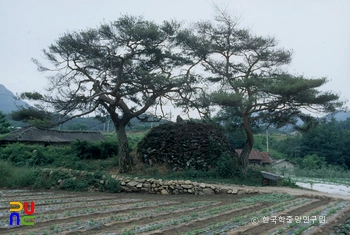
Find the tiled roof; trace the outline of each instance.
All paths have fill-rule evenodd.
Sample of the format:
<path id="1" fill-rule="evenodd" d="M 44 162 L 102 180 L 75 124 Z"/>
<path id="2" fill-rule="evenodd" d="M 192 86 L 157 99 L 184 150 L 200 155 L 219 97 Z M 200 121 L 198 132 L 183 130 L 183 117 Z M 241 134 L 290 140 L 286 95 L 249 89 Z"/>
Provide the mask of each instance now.
<path id="1" fill-rule="evenodd" d="M 263 163 L 271 163 L 272 161 L 270 157 L 269 158 L 269 153 L 265 152 L 260 152 L 256 150 L 252 150 L 248 158 L 248 160 L 258 160 L 262 162 Z M 240 155 L 242 151 L 242 149 L 237 149 L 236 152 L 237 152 L 239 156 Z"/>
<path id="2" fill-rule="evenodd" d="M 10 133 L 0 140 L 2 141 L 21 142 L 34 142 L 57 143 L 66 143 L 71 142 L 77 139 L 83 141 L 88 141 L 93 142 L 101 140 L 104 140 L 104 136 L 98 132 L 64 131 L 49 130 L 36 128 L 37 127 L 24 127 L 14 131 Z"/>

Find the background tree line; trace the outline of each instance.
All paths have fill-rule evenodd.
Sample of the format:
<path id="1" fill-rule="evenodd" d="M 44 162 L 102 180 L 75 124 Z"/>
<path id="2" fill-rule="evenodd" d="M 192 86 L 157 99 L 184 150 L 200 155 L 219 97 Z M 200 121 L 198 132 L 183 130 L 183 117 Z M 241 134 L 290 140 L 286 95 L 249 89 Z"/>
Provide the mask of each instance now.
<path id="1" fill-rule="evenodd" d="M 342 166 L 350 169 L 350 153 L 349 149 L 350 143 L 350 119 L 343 121 L 337 121 L 334 119 L 323 119 L 322 121 L 309 129 L 308 131 L 297 136 L 292 136 L 280 141 L 274 142 L 271 147 L 284 154 L 290 159 L 294 161 L 303 167 L 307 167 L 309 161 L 309 168 L 318 168 L 325 164 L 328 164 Z"/>

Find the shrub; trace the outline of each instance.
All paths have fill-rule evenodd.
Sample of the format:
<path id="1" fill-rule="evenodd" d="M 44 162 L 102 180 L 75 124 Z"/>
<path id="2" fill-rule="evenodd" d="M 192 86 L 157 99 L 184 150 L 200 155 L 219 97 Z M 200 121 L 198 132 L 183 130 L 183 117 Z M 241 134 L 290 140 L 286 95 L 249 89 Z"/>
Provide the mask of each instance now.
<path id="1" fill-rule="evenodd" d="M 37 149 L 39 150 L 35 150 L 32 152 L 32 156 L 28 161 L 29 165 L 32 166 L 42 166 L 50 164 L 55 160 L 48 154 L 44 154 L 42 149 Z"/>
<path id="2" fill-rule="evenodd" d="M 105 141 L 100 142 L 101 150 L 100 155 L 100 159 L 104 159 L 107 158 L 112 157 L 118 153 L 118 145 L 115 140 L 110 139 L 106 139 Z"/>
<path id="3" fill-rule="evenodd" d="M 98 146 L 95 144 L 84 141 L 77 140 L 73 142 L 72 141 L 71 146 L 72 152 L 80 159 L 85 159 L 94 158 L 95 156 L 99 156 L 101 151 L 100 146 Z"/>
<path id="4" fill-rule="evenodd" d="M 74 191 L 84 191 L 88 187 L 88 183 L 85 181 L 83 181 L 75 179 L 68 179 L 64 180 L 62 185 L 61 188 L 62 189 Z"/>
<path id="5" fill-rule="evenodd" d="M 14 166 L 8 162 L 0 161 L 0 187 L 7 187 L 11 188 L 26 187 L 32 185 L 36 180 L 38 178 L 39 172 L 37 169 L 33 168 L 22 167 L 18 167 Z"/>
<path id="6" fill-rule="evenodd" d="M 73 170 L 64 170 L 43 170 L 41 171 L 39 179 L 34 182 L 33 187 L 37 189 L 41 188 L 45 188 L 58 187 L 61 189 L 73 191 L 87 191 L 91 187 L 97 189 L 101 191 L 118 192 L 120 191 L 120 182 L 112 178 L 109 174 L 104 172 L 98 171 L 92 173 L 88 172 Z"/>
<path id="7" fill-rule="evenodd" d="M 116 142 L 111 140 L 107 140 L 95 143 L 84 141 L 77 140 L 71 143 L 71 149 L 74 155 L 80 159 L 105 159 L 111 157 L 118 152 L 118 146 Z"/>
<path id="8" fill-rule="evenodd" d="M 67 147 L 57 147 L 51 146 L 45 147 L 38 145 L 28 145 L 20 143 L 12 143 L 14 144 L 9 144 L 4 147 L 0 149 L 0 159 L 6 160 L 11 162 L 15 166 L 23 166 L 27 165 L 32 166 L 42 166 L 54 163 L 56 161 L 61 161 L 61 159 L 67 158 L 66 156 L 70 154 L 71 150 Z"/>
<path id="9" fill-rule="evenodd" d="M 240 168 L 239 160 L 235 157 L 233 157 L 225 153 L 219 158 L 219 159 L 217 163 L 217 172 L 220 177 L 225 178 L 241 177 L 242 175 L 241 166 Z"/>
<path id="10" fill-rule="evenodd" d="M 0 159 L 7 160 L 13 163 L 14 166 L 22 166 L 26 165 L 28 161 L 33 155 L 32 151 L 34 151 L 36 146 L 29 146 L 24 144 L 20 144 L 14 143 L 16 144 L 10 144 L 5 147 L 1 149 L 0 158 Z"/>
<path id="11" fill-rule="evenodd" d="M 329 165 L 325 165 L 318 169 L 308 169 L 297 167 L 294 168 L 294 175 L 298 176 L 299 177 L 304 177 L 321 178 L 325 179 L 340 178 L 350 178 L 350 171 L 345 168 L 340 166 Z"/>
<path id="12" fill-rule="evenodd" d="M 278 183 L 276 183 L 280 186 L 285 186 L 293 188 L 298 188 L 299 186 L 295 183 L 297 182 L 291 181 L 293 180 L 289 177 L 285 178 L 280 178 L 278 179 Z"/>
<path id="13" fill-rule="evenodd" d="M 105 189 L 109 192 L 113 193 L 117 193 L 120 192 L 121 188 L 120 186 L 120 182 L 119 181 L 114 179 L 110 177 L 108 179 L 108 184 L 105 185 Z"/>

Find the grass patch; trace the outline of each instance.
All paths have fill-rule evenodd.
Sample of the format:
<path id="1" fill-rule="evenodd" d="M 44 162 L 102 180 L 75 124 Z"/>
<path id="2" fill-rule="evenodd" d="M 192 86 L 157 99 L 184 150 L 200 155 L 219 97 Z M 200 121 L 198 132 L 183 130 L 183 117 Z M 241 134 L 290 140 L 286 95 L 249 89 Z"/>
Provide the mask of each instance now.
<path id="1" fill-rule="evenodd" d="M 341 178 L 346 179 L 350 179 L 350 170 L 348 170 L 342 167 L 329 165 L 327 165 L 317 169 L 308 169 L 304 168 L 304 169 L 297 167 L 294 168 L 294 172 L 293 173 L 299 177 L 315 178 L 331 180 L 337 178 L 337 179 Z"/>
<path id="2" fill-rule="evenodd" d="M 0 187 L 15 188 L 23 187 L 27 187 L 33 184 L 36 180 L 40 172 L 38 169 L 34 168 L 30 168 L 25 166 L 17 167 L 7 162 L 1 161 L 0 159 Z"/>
<path id="3" fill-rule="evenodd" d="M 37 168 L 25 166 L 18 167 L 11 164 L 11 163 L 0 160 L 0 187 L 13 188 L 20 188 L 25 187 L 37 189 L 43 189 L 58 188 L 73 191 L 85 191 L 92 187 L 100 191 L 114 192 L 120 192 L 120 182 L 112 178 L 108 173 L 99 171 L 95 172 L 89 172 L 73 170 L 57 169 Z"/>

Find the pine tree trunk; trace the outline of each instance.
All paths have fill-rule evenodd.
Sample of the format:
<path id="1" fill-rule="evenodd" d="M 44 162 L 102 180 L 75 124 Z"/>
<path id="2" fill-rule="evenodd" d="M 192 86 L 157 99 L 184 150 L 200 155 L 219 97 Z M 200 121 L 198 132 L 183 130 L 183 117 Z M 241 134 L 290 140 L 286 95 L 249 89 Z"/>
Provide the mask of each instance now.
<path id="1" fill-rule="evenodd" d="M 248 161 L 249 155 L 253 147 L 254 141 L 254 137 L 251 129 L 248 115 L 244 114 L 242 115 L 243 121 L 243 123 L 246 134 L 246 141 L 243 149 L 240 155 L 240 160 L 244 171 L 247 169 L 249 161 L 249 159 Z"/>
<path id="2" fill-rule="evenodd" d="M 123 173 L 128 172 L 132 170 L 133 160 L 129 153 L 129 149 L 127 136 L 126 134 L 125 127 L 121 125 L 117 125 L 119 126 L 116 126 L 116 131 L 118 142 L 119 149 L 118 151 L 119 159 L 120 173 Z"/>

